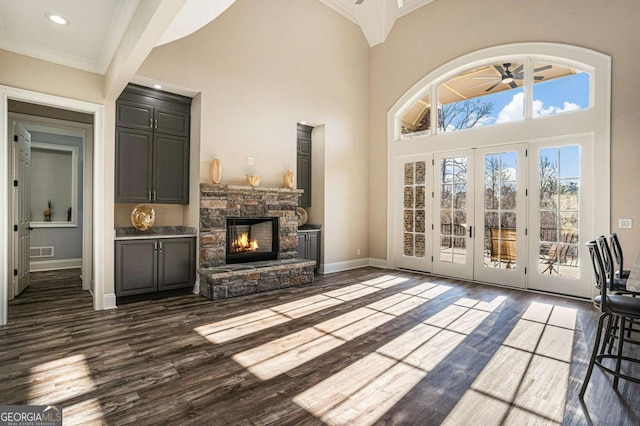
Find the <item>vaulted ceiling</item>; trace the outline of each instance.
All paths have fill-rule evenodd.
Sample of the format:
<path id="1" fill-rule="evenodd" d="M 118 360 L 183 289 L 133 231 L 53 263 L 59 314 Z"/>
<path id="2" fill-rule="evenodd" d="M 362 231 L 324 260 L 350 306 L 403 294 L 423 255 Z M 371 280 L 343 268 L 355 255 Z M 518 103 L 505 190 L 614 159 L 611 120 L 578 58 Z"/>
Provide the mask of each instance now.
<path id="1" fill-rule="evenodd" d="M 153 48 L 190 34 L 213 20 L 233 4 L 236 0 L 165 0 L 158 2 L 142 0 L 0 0 L 0 48 L 24 55 L 106 76 L 105 91 L 107 97 L 120 92 L 126 81 L 130 81 L 138 68 Z M 384 41 L 398 18 L 434 0 L 318 0 L 360 26 L 370 46 L 374 46 Z M 50 14 L 60 15 L 68 21 L 66 25 L 59 25 L 48 19 Z"/>

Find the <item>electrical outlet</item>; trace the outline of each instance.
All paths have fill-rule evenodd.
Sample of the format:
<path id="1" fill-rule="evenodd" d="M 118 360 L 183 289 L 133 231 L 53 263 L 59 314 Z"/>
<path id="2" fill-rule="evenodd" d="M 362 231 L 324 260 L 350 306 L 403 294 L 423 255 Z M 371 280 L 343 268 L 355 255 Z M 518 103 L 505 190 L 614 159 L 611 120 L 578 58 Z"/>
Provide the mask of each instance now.
<path id="1" fill-rule="evenodd" d="M 622 229 L 623 228 L 629 229 L 632 228 L 632 219 L 619 219 L 619 222 L 618 227 Z"/>
<path id="2" fill-rule="evenodd" d="M 255 164 L 255 160 L 254 157 L 250 156 L 247 156 L 246 159 L 246 164 L 249 165 L 253 165 Z"/>
<path id="3" fill-rule="evenodd" d="M 359 255 L 361 254 L 361 250 L 359 249 L 360 248 L 356 249 L 356 254 Z"/>

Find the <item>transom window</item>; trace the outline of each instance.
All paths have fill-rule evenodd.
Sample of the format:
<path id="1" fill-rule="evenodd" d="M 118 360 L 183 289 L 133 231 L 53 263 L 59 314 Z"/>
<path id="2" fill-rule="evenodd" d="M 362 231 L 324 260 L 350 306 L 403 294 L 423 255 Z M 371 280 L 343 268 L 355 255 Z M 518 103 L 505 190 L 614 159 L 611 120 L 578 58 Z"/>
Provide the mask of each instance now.
<path id="1" fill-rule="evenodd" d="M 403 112 L 401 122 L 402 128 L 401 137 L 405 138 L 456 131 L 544 117 L 557 114 L 582 110 L 590 107 L 590 74 L 584 70 L 562 63 L 528 57 L 494 61 L 462 71 L 425 89 L 424 95 Z M 434 106 L 437 105 L 437 114 L 431 112 Z"/>

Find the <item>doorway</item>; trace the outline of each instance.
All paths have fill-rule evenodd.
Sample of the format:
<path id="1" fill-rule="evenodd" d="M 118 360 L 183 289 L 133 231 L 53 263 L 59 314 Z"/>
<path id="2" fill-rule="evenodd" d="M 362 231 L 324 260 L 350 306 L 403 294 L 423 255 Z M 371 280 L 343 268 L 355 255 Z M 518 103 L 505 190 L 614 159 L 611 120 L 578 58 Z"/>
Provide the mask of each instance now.
<path id="1" fill-rule="evenodd" d="M 9 170 L 13 184 L 12 198 L 14 223 L 18 224 L 18 236 L 13 239 L 13 251 L 12 268 L 18 273 L 8 293 L 9 300 L 17 296 L 28 286 L 30 272 L 74 268 L 81 270 L 82 290 L 92 290 L 91 248 L 92 244 L 93 119 L 91 115 L 11 101 L 9 105 L 9 121 L 14 134 L 19 133 L 18 141 L 26 141 L 13 145 L 13 166 Z M 69 117 L 68 121 L 50 117 Z"/>
<path id="2" fill-rule="evenodd" d="M 397 178 L 395 192 L 403 196 L 396 198 L 396 253 L 395 264 L 399 267 L 457 278 L 521 288 L 526 288 L 588 298 L 591 290 L 586 252 L 581 248 L 581 235 L 589 235 L 593 227 L 592 204 L 593 179 L 586 172 L 592 162 L 592 136 L 574 136 L 554 139 L 429 154 L 400 159 L 396 168 L 402 172 Z"/>
<path id="3" fill-rule="evenodd" d="M 106 196 L 111 191 L 107 183 L 111 175 L 107 175 L 104 165 L 105 158 L 107 158 L 105 146 L 105 106 L 97 104 L 4 86 L 0 86 L 0 128 L 5 129 L 0 136 L 0 170 L 5 170 L 0 175 L 0 199 L 4 200 L 0 209 L 0 252 L 5 253 L 0 260 L 0 325 L 6 324 L 9 289 L 13 281 L 13 271 L 10 267 L 9 253 L 12 253 L 11 233 L 14 232 L 10 228 L 11 212 L 9 208 L 10 200 L 9 196 L 11 187 L 8 172 L 9 168 L 10 142 L 8 135 L 8 101 L 14 100 L 66 110 L 90 114 L 94 117 L 93 140 L 93 160 L 89 161 L 94 171 L 94 179 L 93 186 L 95 190 L 91 205 L 92 215 L 90 220 L 94 233 L 87 245 L 90 256 L 83 256 L 83 260 L 91 260 L 91 267 L 86 270 L 94 272 L 91 287 L 94 309 L 99 310 L 115 306 L 115 295 L 109 294 L 105 295 L 105 282 L 111 279 L 111 274 L 105 264 L 111 259 L 112 241 L 108 240 L 105 227 L 112 227 L 112 218 L 107 217 L 105 207 L 113 197 Z M 107 224 L 106 219 L 111 219 Z"/>

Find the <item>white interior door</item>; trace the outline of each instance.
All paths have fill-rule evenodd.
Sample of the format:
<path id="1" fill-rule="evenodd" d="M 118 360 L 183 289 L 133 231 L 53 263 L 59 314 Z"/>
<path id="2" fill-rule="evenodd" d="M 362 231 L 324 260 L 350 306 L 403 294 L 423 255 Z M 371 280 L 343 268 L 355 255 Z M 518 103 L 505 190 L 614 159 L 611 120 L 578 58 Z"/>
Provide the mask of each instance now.
<path id="1" fill-rule="evenodd" d="M 593 135 L 583 135 L 530 143 L 530 190 L 529 219 L 531 232 L 529 238 L 529 263 L 531 271 L 529 275 L 529 288 L 563 294 L 584 297 L 591 297 L 593 271 L 584 242 L 595 238 L 593 223 L 593 169 Z"/>
<path id="2" fill-rule="evenodd" d="M 473 248 L 474 200 L 473 181 L 474 171 L 473 150 L 458 151 L 434 154 L 433 178 L 434 184 L 434 190 L 433 273 L 464 279 L 473 279 Z"/>
<path id="3" fill-rule="evenodd" d="M 431 226 L 433 222 L 432 203 L 433 174 L 432 169 L 432 154 L 398 159 L 397 165 L 396 188 L 395 211 L 396 234 L 402 237 L 395 240 L 396 265 L 398 267 L 427 272 L 431 272 Z"/>
<path id="4" fill-rule="evenodd" d="M 527 165 L 525 144 L 510 145 L 475 149 L 475 230 L 475 241 L 474 280 L 522 288 L 526 285 L 525 273 L 526 257 L 526 205 Z"/>
<path id="5" fill-rule="evenodd" d="M 14 254 L 13 258 L 14 280 L 13 297 L 18 296 L 29 284 L 30 277 L 29 273 L 30 251 L 30 199 L 29 195 L 31 144 L 30 135 L 21 124 L 12 120 L 13 136 L 13 196 L 15 236 L 14 243 Z"/>

